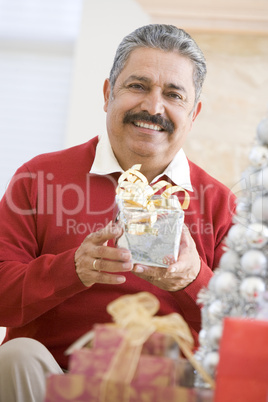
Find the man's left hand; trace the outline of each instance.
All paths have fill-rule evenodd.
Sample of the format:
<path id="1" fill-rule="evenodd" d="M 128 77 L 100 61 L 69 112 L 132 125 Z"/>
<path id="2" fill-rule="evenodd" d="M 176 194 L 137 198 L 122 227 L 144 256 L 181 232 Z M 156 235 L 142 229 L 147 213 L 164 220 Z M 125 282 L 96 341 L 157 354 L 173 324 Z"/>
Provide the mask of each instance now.
<path id="1" fill-rule="evenodd" d="M 183 289 L 195 280 L 200 270 L 201 262 L 196 247 L 195 243 L 186 225 L 184 224 L 182 232 L 178 260 L 167 268 L 146 266 L 147 265 L 136 264 L 133 269 L 134 273 L 141 278 L 164 290 L 174 292 Z"/>

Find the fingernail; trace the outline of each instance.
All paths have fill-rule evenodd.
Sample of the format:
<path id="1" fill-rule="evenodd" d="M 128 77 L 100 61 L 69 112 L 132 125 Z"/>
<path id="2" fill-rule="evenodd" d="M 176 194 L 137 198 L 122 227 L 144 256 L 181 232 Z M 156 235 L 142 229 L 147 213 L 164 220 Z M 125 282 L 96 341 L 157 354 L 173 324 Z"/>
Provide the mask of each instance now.
<path id="1" fill-rule="evenodd" d="M 141 273 L 144 272 L 144 268 L 142 266 L 138 265 L 136 265 L 135 270 L 135 272 Z"/>
<path id="2" fill-rule="evenodd" d="M 171 267 L 169 270 L 169 272 L 173 273 L 176 272 L 176 268 L 175 267 Z"/>
<path id="3" fill-rule="evenodd" d="M 128 263 L 123 263 L 122 265 L 123 269 L 127 270 L 131 270 L 133 266 L 134 265 L 130 262 L 126 262 Z"/>
<path id="4" fill-rule="evenodd" d="M 130 253 L 126 252 L 123 252 L 122 255 L 122 259 L 125 260 L 129 260 L 131 256 Z"/>
<path id="5" fill-rule="evenodd" d="M 126 278 L 122 276 L 118 276 L 116 279 L 117 283 L 124 283 L 126 280 Z"/>

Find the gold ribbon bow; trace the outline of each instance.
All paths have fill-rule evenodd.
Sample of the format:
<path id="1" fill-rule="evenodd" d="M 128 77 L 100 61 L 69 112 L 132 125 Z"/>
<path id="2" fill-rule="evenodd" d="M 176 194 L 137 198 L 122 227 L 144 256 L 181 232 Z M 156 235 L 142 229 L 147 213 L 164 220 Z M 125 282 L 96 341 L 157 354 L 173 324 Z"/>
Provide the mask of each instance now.
<path id="1" fill-rule="evenodd" d="M 136 164 L 126 171 L 119 177 L 117 189 L 116 188 L 117 198 L 122 199 L 125 205 L 141 207 L 150 211 L 160 207 L 175 209 L 181 208 L 183 209 L 187 209 L 189 205 L 190 199 L 188 192 L 180 186 L 173 186 L 168 182 L 164 180 L 158 182 L 151 186 L 150 186 L 146 177 L 140 172 L 141 164 Z M 177 197 L 173 198 L 171 196 L 172 194 L 183 191 L 185 196 L 182 206 Z M 166 188 L 164 192 L 157 199 L 153 199 L 154 195 L 163 188 Z"/>
<path id="2" fill-rule="evenodd" d="M 189 327 L 182 317 L 178 314 L 174 313 L 164 316 L 154 316 L 158 310 L 160 304 L 157 298 L 153 295 L 147 292 L 141 292 L 137 294 L 121 296 L 107 306 L 107 310 L 112 316 L 116 326 L 126 330 L 125 343 L 124 341 L 114 357 L 110 366 L 104 377 L 102 385 L 102 401 L 106 400 L 107 392 L 110 383 L 123 382 L 126 384 L 130 384 L 134 376 L 140 356 L 143 344 L 154 332 L 162 333 L 171 336 L 178 344 L 185 356 L 206 382 L 213 388 L 215 387 L 214 381 L 206 372 L 193 355 L 192 350 L 194 342 Z M 128 396 L 126 393 L 123 400 L 128 400 Z"/>

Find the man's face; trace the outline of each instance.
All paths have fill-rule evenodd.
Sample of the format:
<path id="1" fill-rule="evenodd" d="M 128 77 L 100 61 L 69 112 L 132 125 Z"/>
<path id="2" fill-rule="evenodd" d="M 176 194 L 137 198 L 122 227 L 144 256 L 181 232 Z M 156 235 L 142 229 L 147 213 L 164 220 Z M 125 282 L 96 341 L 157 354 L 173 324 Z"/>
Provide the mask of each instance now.
<path id="1" fill-rule="evenodd" d="M 109 80 L 104 82 L 104 94 L 105 102 L 104 109 L 107 113 L 107 130 L 114 153 L 123 169 L 127 169 L 135 163 L 145 163 L 149 161 L 151 166 L 158 163 L 168 165 L 183 144 L 195 118 L 201 109 L 200 101 L 194 108 L 195 96 L 195 90 L 193 80 L 193 66 L 189 59 L 174 52 L 165 52 L 157 49 L 145 48 L 138 48 L 132 52 L 124 68 L 119 75 L 115 83 L 112 96 Z"/>

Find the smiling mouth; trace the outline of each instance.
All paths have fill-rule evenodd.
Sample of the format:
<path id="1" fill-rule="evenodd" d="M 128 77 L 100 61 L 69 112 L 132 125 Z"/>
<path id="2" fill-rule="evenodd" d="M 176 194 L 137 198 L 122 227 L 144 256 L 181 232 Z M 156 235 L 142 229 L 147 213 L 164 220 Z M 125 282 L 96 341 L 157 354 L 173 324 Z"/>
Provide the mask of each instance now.
<path id="1" fill-rule="evenodd" d="M 134 125 L 138 127 L 149 129 L 156 131 L 164 131 L 163 128 L 158 125 L 152 124 L 141 122 L 133 122 Z"/>
<path id="2" fill-rule="evenodd" d="M 160 115 L 151 115 L 147 112 L 146 111 L 142 111 L 137 113 L 133 113 L 132 111 L 127 111 L 124 116 L 123 121 L 124 124 L 128 124 L 130 123 L 137 127 L 145 128 L 148 129 L 160 132 L 166 132 L 170 134 L 174 132 L 175 128 L 174 124 L 171 120 L 167 119 Z"/>

